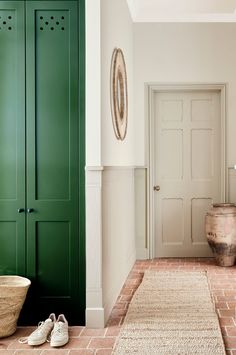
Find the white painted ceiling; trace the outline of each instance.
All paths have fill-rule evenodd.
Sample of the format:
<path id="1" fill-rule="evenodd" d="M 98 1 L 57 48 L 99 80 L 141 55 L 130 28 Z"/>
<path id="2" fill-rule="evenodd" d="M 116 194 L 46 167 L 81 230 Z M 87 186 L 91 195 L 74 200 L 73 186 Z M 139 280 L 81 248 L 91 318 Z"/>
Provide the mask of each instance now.
<path id="1" fill-rule="evenodd" d="M 236 22 L 236 0 L 127 0 L 128 5 L 134 22 Z"/>

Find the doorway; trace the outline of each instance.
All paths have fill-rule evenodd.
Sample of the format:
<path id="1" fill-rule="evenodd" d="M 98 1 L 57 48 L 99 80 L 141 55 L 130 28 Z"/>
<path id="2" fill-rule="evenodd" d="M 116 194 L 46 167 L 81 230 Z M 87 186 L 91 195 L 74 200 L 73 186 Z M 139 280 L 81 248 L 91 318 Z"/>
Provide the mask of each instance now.
<path id="1" fill-rule="evenodd" d="M 150 251 L 152 257 L 205 257 L 213 255 L 207 242 L 204 230 L 204 221 L 206 212 L 212 203 L 225 201 L 225 85 L 179 85 L 177 86 L 149 86 L 150 112 L 150 131 L 149 188 L 150 232 Z"/>

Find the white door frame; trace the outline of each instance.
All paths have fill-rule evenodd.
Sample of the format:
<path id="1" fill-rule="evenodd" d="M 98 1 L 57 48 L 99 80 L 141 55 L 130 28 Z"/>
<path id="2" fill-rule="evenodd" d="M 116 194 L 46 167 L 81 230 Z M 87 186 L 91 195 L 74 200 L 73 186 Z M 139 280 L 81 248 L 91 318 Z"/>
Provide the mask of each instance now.
<path id="1" fill-rule="evenodd" d="M 154 95 L 158 93 L 178 91 L 216 91 L 220 92 L 221 118 L 221 202 L 225 202 L 228 190 L 228 180 L 226 166 L 226 140 L 225 136 L 226 132 L 226 92 L 227 84 L 223 83 L 211 84 L 206 83 L 202 84 L 196 84 L 146 84 L 146 110 L 148 118 L 147 141 L 147 160 L 148 164 L 147 169 L 147 190 L 148 204 L 147 213 L 148 225 L 147 232 L 148 234 L 149 258 L 155 258 L 155 244 L 154 221 L 154 201 L 153 186 L 155 185 L 154 176 L 154 133 L 155 135 L 154 126 Z"/>

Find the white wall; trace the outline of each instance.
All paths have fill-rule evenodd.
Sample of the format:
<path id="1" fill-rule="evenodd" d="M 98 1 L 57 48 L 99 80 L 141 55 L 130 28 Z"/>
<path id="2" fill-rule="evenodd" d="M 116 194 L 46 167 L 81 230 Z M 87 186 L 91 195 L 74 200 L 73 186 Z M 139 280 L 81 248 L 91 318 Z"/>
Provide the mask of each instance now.
<path id="1" fill-rule="evenodd" d="M 104 169 L 103 178 L 103 216 L 102 220 L 103 226 L 103 283 L 103 301 L 105 313 L 105 321 L 106 321 L 118 296 L 126 278 L 134 263 L 136 255 L 135 249 L 134 224 L 134 170 L 131 168 L 120 168 L 116 169 L 110 168 Z"/>
<path id="2" fill-rule="evenodd" d="M 102 86 L 102 164 L 106 166 L 114 166 L 118 165 L 123 166 L 130 166 L 134 165 L 134 127 L 133 104 L 133 25 L 127 5 L 126 0 L 101 0 L 101 64 Z M 126 64 L 128 84 L 128 95 L 129 99 L 128 108 L 128 128 L 126 137 L 124 141 L 117 140 L 113 131 L 110 104 L 110 71 L 111 59 L 113 51 L 115 47 L 120 47 L 123 51 Z"/>
<path id="3" fill-rule="evenodd" d="M 145 112 L 144 89 L 144 83 L 152 82 L 157 83 L 228 83 L 227 98 L 227 150 L 228 166 L 236 164 L 236 142 L 235 138 L 236 126 L 236 76 L 235 72 L 236 54 L 236 24 L 208 24 L 204 23 L 196 24 L 142 24 L 134 24 L 134 61 L 135 69 L 134 73 L 135 101 L 135 109 L 134 113 L 136 124 L 136 165 L 142 165 L 146 163 L 145 154 L 145 125 L 146 119 Z"/>
<path id="4" fill-rule="evenodd" d="M 134 127 L 133 104 L 133 26 L 126 0 L 101 0 L 101 85 L 102 123 L 101 127 L 102 147 L 102 163 L 104 167 L 102 182 L 102 271 L 103 301 L 105 320 L 106 321 L 124 283 L 135 261 L 134 191 Z M 126 137 L 124 141 L 118 141 L 115 136 L 113 129 L 110 105 L 110 71 L 111 59 L 113 51 L 115 47 L 120 47 L 123 51 L 126 63 L 128 86 L 129 105 L 128 118 L 128 128 Z"/>
<path id="5" fill-rule="evenodd" d="M 134 188 L 134 163 L 135 159 L 134 148 L 133 82 L 133 27 L 126 0 L 86 0 L 86 166 L 86 302 L 86 326 L 91 327 L 100 327 L 104 326 L 123 284 L 135 261 Z M 119 47 L 123 50 L 127 69 L 129 104 L 127 137 L 121 142 L 116 139 L 113 129 L 110 107 L 110 69 L 112 53 L 115 47 Z"/>

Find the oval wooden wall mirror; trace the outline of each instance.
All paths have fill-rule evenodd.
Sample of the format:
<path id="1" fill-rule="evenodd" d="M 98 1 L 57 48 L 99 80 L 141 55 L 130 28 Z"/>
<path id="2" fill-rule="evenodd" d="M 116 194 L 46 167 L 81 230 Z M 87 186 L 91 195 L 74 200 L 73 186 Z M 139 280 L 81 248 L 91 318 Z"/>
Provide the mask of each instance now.
<path id="1" fill-rule="evenodd" d="M 126 67 L 123 53 L 120 48 L 115 48 L 113 52 L 111 64 L 111 78 L 110 87 L 111 91 L 110 95 L 111 99 L 111 108 L 112 118 L 114 130 L 116 137 L 120 140 L 124 140 L 127 132 L 128 110 L 128 101 L 127 82 L 127 78 Z"/>

